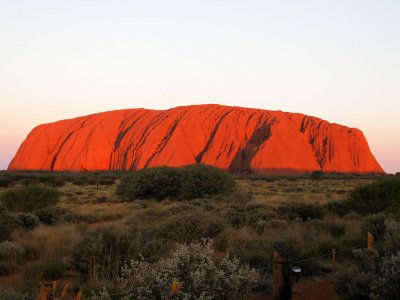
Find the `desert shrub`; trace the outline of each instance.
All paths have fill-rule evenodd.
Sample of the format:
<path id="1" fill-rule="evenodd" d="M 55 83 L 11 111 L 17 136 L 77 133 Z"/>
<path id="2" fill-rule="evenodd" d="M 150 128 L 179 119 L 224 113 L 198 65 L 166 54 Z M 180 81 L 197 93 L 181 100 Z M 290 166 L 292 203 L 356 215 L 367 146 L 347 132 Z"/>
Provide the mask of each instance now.
<path id="1" fill-rule="evenodd" d="M 387 210 L 389 211 L 400 206 L 400 178 L 394 176 L 392 177 L 387 177 L 383 179 L 377 181 L 360 187 L 355 188 L 351 194 L 350 199 L 346 202 L 350 207 L 359 213 L 364 215 L 367 214 L 379 213 L 379 212 Z"/>
<path id="2" fill-rule="evenodd" d="M 262 234 L 268 227 L 268 222 L 264 220 L 260 220 L 256 222 L 255 222 L 252 227 L 255 232 L 259 234 Z"/>
<path id="3" fill-rule="evenodd" d="M 197 198 L 199 199 L 195 199 L 187 201 L 185 202 L 187 203 L 193 206 L 194 206 L 199 210 L 211 212 L 216 210 L 217 209 L 215 204 L 213 203 L 211 203 L 210 199 L 206 198 Z"/>
<path id="4" fill-rule="evenodd" d="M 148 168 L 140 170 L 122 178 L 120 184 L 117 189 L 117 194 L 128 200 L 151 198 L 155 198 L 159 200 L 169 197 L 176 198 L 179 196 L 181 187 L 181 172 L 179 172 L 177 168 L 165 167 L 156 167 L 154 168 Z"/>
<path id="5" fill-rule="evenodd" d="M 63 277 L 65 273 L 68 269 L 68 264 L 67 264 L 61 260 L 42 260 L 38 261 L 34 261 L 29 264 L 24 266 L 23 274 L 26 280 L 31 280 L 35 281 L 44 280 L 55 280 Z"/>
<path id="6" fill-rule="evenodd" d="M 329 222 L 327 225 L 327 230 L 329 234 L 333 237 L 338 237 L 343 236 L 346 232 L 346 228 L 345 224 L 338 223 L 334 222 Z"/>
<path id="7" fill-rule="evenodd" d="M 315 180 L 319 180 L 323 178 L 325 174 L 322 171 L 318 170 L 313 172 L 312 172 L 310 176 L 311 179 Z"/>
<path id="8" fill-rule="evenodd" d="M 278 208 L 277 211 L 280 215 L 284 216 L 289 219 L 292 220 L 296 218 L 301 218 L 304 222 L 308 219 L 321 219 L 325 216 L 325 211 L 322 205 L 302 202 L 289 202 L 281 204 Z"/>
<path id="9" fill-rule="evenodd" d="M 234 189 L 235 182 L 233 176 L 226 172 L 218 168 L 201 164 L 194 165 L 189 165 L 182 168 L 182 183 L 180 193 L 182 198 L 186 199 L 203 198 L 209 196 L 228 192 Z"/>
<path id="10" fill-rule="evenodd" d="M 0 299 L 5 300 L 32 300 L 37 299 L 37 297 L 38 291 L 30 290 L 32 291 L 21 291 L 13 288 L 9 288 L 1 286 L 0 287 Z"/>
<path id="11" fill-rule="evenodd" d="M 0 261 L 10 260 L 13 261 L 18 262 L 22 260 L 24 256 L 24 250 L 22 246 L 17 243 L 8 241 L 4 241 L 0 243 Z"/>
<path id="12" fill-rule="evenodd" d="M 186 202 L 174 203 L 170 208 L 170 212 L 175 215 L 180 214 L 186 212 L 191 212 L 200 211 L 200 209 L 196 206 L 191 203 L 192 202 L 184 201 Z"/>
<path id="13" fill-rule="evenodd" d="M 121 179 L 121 182 L 117 188 L 117 194 L 128 200 L 151 198 L 159 200 L 167 198 L 193 199 L 198 198 L 203 198 L 212 195 L 220 194 L 231 190 L 234 185 L 234 180 L 231 175 L 217 168 L 203 165 L 191 165 L 180 168 L 163 167 L 147 168 L 133 173 Z"/>
<path id="14" fill-rule="evenodd" d="M 0 241 L 2 241 L 7 240 L 10 236 L 12 232 L 18 225 L 18 221 L 15 216 L 16 215 L 11 214 L 4 210 L 5 209 L 0 208 Z"/>
<path id="15" fill-rule="evenodd" d="M 18 221 L 21 226 L 24 230 L 32 230 L 38 226 L 40 222 L 39 218 L 34 214 L 30 213 L 18 213 L 17 216 Z"/>
<path id="16" fill-rule="evenodd" d="M 8 187 L 12 184 L 15 179 L 15 177 L 10 175 L 8 172 L 1 172 L 0 175 L 0 187 L 4 187 L 4 188 Z"/>
<path id="17" fill-rule="evenodd" d="M 92 174 L 86 173 L 88 174 L 74 174 L 67 179 L 75 185 L 81 185 L 79 186 L 86 185 L 95 185 L 96 183 L 96 179 Z"/>
<path id="18" fill-rule="evenodd" d="M 347 214 L 349 210 L 348 207 L 344 201 L 330 201 L 325 204 L 325 206 L 326 210 L 333 214 L 337 215 L 341 217 L 342 217 Z"/>
<path id="19" fill-rule="evenodd" d="M 225 200 L 229 201 L 231 204 L 240 208 L 244 208 L 249 201 L 250 201 L 252 197 L 251 193 L 244 191 L 240 189 L 234 189 L 229 195 L 229 196 L 222 195 L 220 196 L 226 198 L 221 200 Z"/>
<path id="20" fill-rule="evenodd" d="M 286 221 L 285 220 L 273 219 L 266 222 L 266 228 L 277 229 L 286 229 L 288 225 Z"/>
<path id="21" fill-rule="evenodd" d="M 96 197 L 96 202 L 99 203 L 104 203 L 108 201 L 108 198 L 105 196 L 98 196 L 100 197 Z"/>
<path id="22" fill-rule="evenodd" d="M 269 242 L 262 239 L 257 235 L 256 237 L 248 236 L 242 236 L 238 238 L 229 245 L 227 252 L 231 255 L 237 257 L 242 261 L 254 268 L 262 268 L 266 267 L 271 266 L 272 259 L 271 255 L 272 253 L 273 245 Z"/>
<path id="23" fill-rule="evenodd" d="M 47 225 L 54 225 L 62 221 L 64 215 L 70 213 L 68 209 L 63 208 L 59 207 L 48 207 L 35 211 L 35 215 L 39 218 L 40 222 Z"/>
<path id="24" fill-rule="evenodd" d="M 131 291 L 128 297 L 132 299 L 144 300 L 145 299 L 166 299 L 170 297 L 171 283 L 175 280 L 179 282 L 184 282 L 183 286 L 176 294 L 175 299 L 244 299 L 256 285 L 258 276 L 256 271 L 245 265 L 241 265 L 239 260 L 235 258 L 226 257 L 218 263 L 213 259 L 213 250 L 210 242 L 205 241 L 201 243 L 192 243 L 188 245 L 179 245 L 169 258 L 159 260 L 158 262 L 151 264 L 143 260 L 132 260 L 122 268 L 122 276 L 118 283 L 121 289 Z"/>
<path id="25" fill-rule="evenodd" d="M 327 224 L 323 221 L 319 219 L 309 219 L 305 222 L 303 223 L 303 220 L 300 218 L 293 220 L 293 223 L 296 223 L 300 225 L 302 223 L 304 224 L 305 228 L 309 230 L 317 231 L 317 232 L 326 230 Z"/>
<path id="26" fill-rule="evenodd" d="M 99 220 L 101 219 L 97 216 L 92 214 L 78 214 L 68 211 L 65 214 L 64 212 L 62 219 L 67 222 L 70 223 L 80 224 L 81 223 L 89 224 L 97 222 L 101 221 Z"/>
<path id="27" fill-rule="evenodd" d="M 397 253 L 384 258 L 380 266 L 380 275 L 373 283 L 372 281 L 371 296 L 370 294 L 371 299 L 382 300 L 395 300 L 399 299 L 400 291 L 400 250 Z"/>
<path id="28" fill-rule="evenodd" d="M 218 211 L 219 215 L 223 217 L 231 226 L 235 228 L 239 228 L 243 226 L 244 225 L 246 220 L 246 216 L 243 210 L 235 206 L 229 206 L 223 208 Z"/>
<path id="29" fill-rule="evenodd" d="M 164 221 L 171 217 L 171 212 L 170 210 L 158 209 L 154 209 L 150 207 L 151 208 L 144 209 L 139 211 L 131 218 L 126 222 L 127 225 L 131 227 L 147 226 L 152 224 L 154 223 L 158 223 L 161 221 L 159 220 Z"/>
<path id="30" fill-rule="evenodd" d="M 394 220 L 389 219 L 385 221 L 385 228 L 384 239 L 383 248 L 386 255 L 389 255 L 397 253 L 400 249 L 400 222 L 398 222 Z"/>
<path id="31" fill-rule="evenodd" d="M 225 228 L 226 224 L 222 218 L 209 214 L 195 212 L 193 213 L 183 213 L 179 215 L 173 216 L 162 222 L 156 225 L 150 226 L 147 231 L 147 236 L 157 238 L 166 238 L 181 243 L 187 243 L 193 241 L 199 241 L 203 238 L 212 238 L 219 234 Z"/>
<path id="32" fill-rule="evenodd" d="M 114 184 L 115 183 L 115 179 L 107 178 L 101 178 L 100 180 L 99 178 L 99 183 L 100 185 L 104 185 L 109 186 Z"/>
<path id="33" fill-rule="evenodd" d="M 277 215 L 275 211 L 268 207 L 260 207 L 262 208 L 248 209 L 246 211 L 246 215 L 247 223 L 251 225 L 260 220 L 268 221 L 277 218 Z"/>
<path id="34" fill-rule="evenodd" d="M 313 232 L 323 232 L 328 234 L 332 237 L 338 237 L 343 236 L 346 232 L 346 225 L 332 220 L 328 221 L 330 220 L 323 221 L 319 219 L 308 219 L 304 224 L 305 228 L 312 231 Z"/>
<path id="35" fill-rule="evenodd" d="M 18 265 L 24 258 L 25 253 L 24 248 L 19 244 L 14 242 L 4 241 L 0 243 L 0 275 L 6 275 L 11 274 L 16 271 Z"/>
<path id="36" fill-rule="evenodd" d="M 31 186 L 25 186 L 13 188 L 6 191 L 1 195 L 1 200 L 5 208 L 13 211 L 20 212 L 32 212 L 36 210 L 56 204 L 59 198 L 60 194 L 56 189 L 43 185 L 35 185 Z"/>
<path id="37" fill-rule="evenodd" d="M 103 280 L 101 279 L 111 280 L 115 279 L 119 276 L 121 267 L 125 261 L 138 257 L 138 248 L 136 236 L 136 230 L 120 226 L 109 226 L 87 231 L 82 239 L 74 246 L 73 253 L 73 257 L 74 263 L 78 270 L 87 277 L 92 280 Z"/>
<path id="38" fill-rule="evenodd" d="M 258 234 L 262 234 L 265 230 L 270 229 L 286 229 L 288 223 L 284 220 L 275 219 L 271 219 L 271 217 L 267 217 L 269 218 L 261 218 L 254 222 L 250 224 L 252 229 Z"/>
<path id="39" fill-rule="evenodd" d="M 370 232 L 374 237 L 377 241 L 381 241 L 385 232 L 386 226 L 385 222 L 388 217 L 385 213 L 381 212 L 381 213 L 374 214 L 366 216 L 363 220 L 361 225 L 361 229 L 363 236 L 366 236 L 367 232 Z"/>
<path id="40" fill-rule="evenodd" d="M 40 271 L 42 274 L 42 279 L 49 280 L 53 280 L 57 279 L 62 278 L 64 274 L 67 270 L 68 269 L 68 265 L 62 261 L 58 260 L 53 260 L 45 262 L 41 265 Z"/>
<path id="41" fill-rule="evenodd" d="M 371 292 L 371 283 L 376 282 L 379 275 L 377 274 L 378 270 L 379 256 L 375 250 L 362 249 L 353 250 L 353 256 L 352 261 L 339 267 L 334 276 L 334 285 L 337 292 L 352 299 L 368 299 Z"/>
<path id="42" fill-rule="evenodd" d="M 246 212 L 249 212 L 253 210 L 263 209 L 267 207 L 266 205 L 261 203 L 251 202 L 252 203 L 248 203 L 245 207 Z"/>

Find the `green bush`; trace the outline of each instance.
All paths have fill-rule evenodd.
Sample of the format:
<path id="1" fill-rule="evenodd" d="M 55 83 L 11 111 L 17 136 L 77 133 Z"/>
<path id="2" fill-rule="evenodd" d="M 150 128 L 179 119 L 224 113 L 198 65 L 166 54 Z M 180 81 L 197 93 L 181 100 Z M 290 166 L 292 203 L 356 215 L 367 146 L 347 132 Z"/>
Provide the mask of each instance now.
<path id="1" fill-rule="evenodd" d="M 128 200 L 151 198 L 161 200 L 168 197 L 175 198 L 179 197 L 181 186 L 181 172 L 179 172 L 177 168 L 165 167 L 158 167 L 154 168 L 147 168 L 133 173 L 122 178 L 120 184 L 117 189 L 117 194 Z"/>
<path id="2" fill-rule="evenodd" d="M 26 280 L 31 280 L 36 282 L 43 280 L 55 280 L 63 277 L 65 273 L 68 269 L 68 264 L 61 260 L 42 260 L 38 261 L 35 261 L 28 264 L 28 265 L 24 266 L 23 273 Z"/>
<path id="3" fill-rule="evenodd" d="M 4 188 L 8 187 L 12 184 L 15 179 L 15 177 L 10 175 L 8 172 L 1 172 L 0 175 L 0 187 L 4 187 Z"/>
<path id="4" fill-rule="evenodd" d="M 73 223 L 78 224 L 82 223 L 87 224 L 95 223 L 100 221 L 100 219 L 98 216 L 90 214 L 78 214 L 68 211 L 63 216 L 63 220 L 69 223 Z"/>
<path id="5" fill-rule="evenodd" d="M 183 199 L 187 199 L 202 198 L 228 192 L 234 189 L 235 182 L 233 176 L 226 172 L 218 168 L 201 164 L 191 165 L 186 166 L 181 169 L 182 179 L 180 194 Z"/>
<path id="6" fill-rule="evenodd" d="M 34 290 L 30 291 L 20 291 L 16 289 L 3 287 L 4 286 L 0 286 L 0 299 L 5 300 L 32 300 L 37 299 L 37 297 L 38 291 Z"/>
<path id="7" fill-rule="evenodd" d="M 248 208 L 246 211 L 246 215 L 247 223 L 252 226 L 252 225 L 261 220 L 266 221 L 268 221 L 273 220 L 277 218 L 277 213 L 273 210 L 271 208 L 265 207 L 259 207 L 261 208 L 253 209 L 249 210 Z"/>
<path id="8" fill-rule="evenodd" d="M 6 241 L 4 241 L 0 243 L 0 261 L 6 261 L 4 260 L 19 262 L 23 259 L 24 255 L 24 251 L 23 247 L 19 244 L 14 242 Z"/>
<path id="9" fill-rule="evenodd" d="M 371 295 L 370 294 L 371 299 L 382 300 L 395 300 L 399 299 L 400 291 L 400 250 L 394 254 L 384 258 L 380 266 L 380 275 L 376 281 L 372 282 Z"/>
<path id="10" fill-rule="evenodd" d="M 349 211 L 348 207 L 344 201 L 329 201 L 329 202 L 325 204 L 325 206 L 326 210 L 333 214 L 337 215 L 341 217 L 342 217 L 348 213 Z"/>
<path id="11" fill-rule="evenodd" d="M 234 180 L 231 175 L 217 168 L 203 165 L 190 165 L 185 167 L 179 168 L 164 167 L 148 168 L 135 172 L 121 179 L 121 182 L 117 188 L 117 193 L 127 200 L 143 199 L 148 198 L 153 198 L 160 200 L 167 198 L 186 199 L 203 198 L 212 195 L 217 195 L 232 190 L 234 185 Z"/>
<path id="12" fill-rule="evenodd" d="M 313 172 L 312 172 L 310 176 L 311 179 L 315 180 L 319 180 L 323 178 L 324 177 L 324 173 L 322 171 L 318 170 Z"/>
<path id="13" fill-rule="evenodd" d="M 290 202 L 281 204 L 278 208 L 277 211 L 280 215 L 284 216 L 290 220 L 293 220 L 297 218 L 301 218 L 304 222 L 308 219 L 321 219 L 325 216 L 325 211 L 322 205 L 317 204 L 313 204 L 302 202 Z"/>
<path id="14" fill-rule="evenodd" d="M 144 234 L 147 238 L 163 238 L 175 241 L 181 243 L 186 243 L 194 241 L 199 241 L 203 238 L 213 238 L 223 231 L 226 226 L 226 224 L 222 218 L 205 213 L 194 212 L 192 213 L 184 213 L 171 217 L 156 225 L 152 225 L 145 229 Z"/>
<path id="15" fill-rule="evenodd" d="M 40 222 L 45 224 L 48 225 L 55 225 L 61 221 L 63 220 L 63 216 L 69 213 L 70 213 L 68 209 L 57 207 L 48 207 L 35 211 L 35 215 L 39 218 Z"/>
<path id="16" fill-rule="evenodd" d="M 366 216 L 363 220 L 361 227 L 362 235 L 365 236 L 369 232 L 373 235 L 376 240 L 377 241 L 381 241 L 385 232 L 386 228 L 386 224 L 385 223 L 386 219 L 388 219 L 388 215 L 382 212 L 380 213 L 374 214 Z"/>
<path id="17" fill-rule="evenodd" d="M 255 238 L 243 236 L 237 240 L 228 247 L 227 252 L 231 255 L 237 257 L 242 261 L 254 268 L 262 268 L 266 267 L 271 266 L 272 259 L 273 245 L 265 240 L 259 238 L 259 236 Z"/>
<path id="18" fill-rule="evenodd" d="M 5 209 L 0 208 L 0 241 L 7 240 L 10 236 L 12 232 L 18 225 L 18 221 L 15 215 L 11 214 L 4 210 Z"/>
<path id="19" fill-rule="evenodd" d="M 385 221 L 385 227 L 384 240 L 383 247 L 385 255 L 389 255 L 396 254 L 398 250 L 399 252 L 400 250 L 400 222 L 398 222 L 394 220 L 389 219 Z"/>
<path id="20" fill-rule="evenodd" d="M 347 202 L 350 208 L 354 209 L 354 210 L 363 215 L 377 213 L 384 211 L 391 211 L 395 208 L 399 208 L 400 204 L 400 178 L 396 176 L 388 177 L 366 185 L 365 186 L 357 187 L 351 194 L 350 198 Z"/>
<path id="21" fill-rule="evenodd" d="M 335 288 L 338 293 L 346 296 L 351 299 L 369 299 L 371 292 L 371 284 L 377 281 L 378 277 L 379 255 L 375 250 L 361 249 L 353 250 L 353 256 L 352 261 L 339 267 L 334 276 L 334 284 Z"/>
<path id="22" fill-rule="evenodd" d="M 38 226 L 40 222 L 39 218 L 34 214 L 30 213 L 18 213 L 17 216 L 19 223 L 24 230 L 32 230 Z"/>
<path id="23" fill-rule="evenodd" d="M 67 270 L 68 269 L 68 265 L 62 261 L 58 260 L 51 260 L 53 261 L 48 261 L 42 264 L 40 270 L 42 274 L 42 279 L 47 280 L 53 280 L 57 279 L 62 278 L 64 274 Z"/>
<path id="24" fill-rule="evenodd" d="M 219 215 L 223 217 L 231 226 L 235 228 L 239 228 L 243 226 L 245 224 L 246 220 L 246 216 L 245 212 L 241 209 L 237 207 L 233 206 L 229 206 L 223 208 L 218 211 Z"/>
<path id="25" fill-rule="evenodd" d="M 32 212 L 39 209 L 50 206 L 55 205 L 58 201 L 60 194 L 56 189 L 43 185 L 34 185 L 30 186 L 25 186 L 13 188 L 6 191 L 1 195 L 1 200 L 5 208 L 17 212 Z"/>
<path id="26" fill-rule="evenodd" d="M 25 251 L 23 247 L 17 243 L 6 241 L 0 242 L 0 275 L 8 275 L 13 273 L 17 270 L 18 266 L 24 258 Z"/>
<path id="27" fill-rule="evenodd" d="M 338 237 L 343 236 L 346 232 L 346 226 L 343 224 L 332 222 L 327 224 L 328 233 L 333 237 Z"/>

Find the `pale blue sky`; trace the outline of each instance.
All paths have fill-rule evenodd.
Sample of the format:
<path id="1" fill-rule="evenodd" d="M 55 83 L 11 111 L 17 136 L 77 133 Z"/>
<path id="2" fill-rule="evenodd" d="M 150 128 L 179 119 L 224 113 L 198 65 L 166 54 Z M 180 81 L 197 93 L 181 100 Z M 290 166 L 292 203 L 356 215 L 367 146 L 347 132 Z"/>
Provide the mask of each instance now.
<path id="1" fill-rule="evenodd" d="M 6 168 L 19 145 L 34 126 L 46 122 L 107 110 L 138 107 L 161 108 L 200 103 L 217 103 L 305 113 L 363 130 L 374 154 L 387 172 L 400 171 L 400 18 L 400 1 L 266 1 L 187 1 L 102 1 L 38 1 L 0 0 L 0 169 Z"/>

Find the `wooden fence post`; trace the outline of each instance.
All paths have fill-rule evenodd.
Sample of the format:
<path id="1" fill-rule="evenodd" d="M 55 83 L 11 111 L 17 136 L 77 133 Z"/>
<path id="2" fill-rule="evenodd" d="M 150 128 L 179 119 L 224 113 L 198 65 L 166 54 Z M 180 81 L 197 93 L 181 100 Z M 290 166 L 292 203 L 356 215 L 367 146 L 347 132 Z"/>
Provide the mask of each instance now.
<path id="1" fill-rule="evenodd" d="M 371 250 L 374 248 L 374 237 L 369 231 L 367 235 L 368 249 Z"/>
<path id="2" fill-rule="evenodd" d="M 77 300 L 81 300 L 82 298 L 82 291 L 81 288 L 77 294 L 76 299 Z"/>
<path id="3" fill-rule="evenodd" d="M 292 300 L 292 272 L 291 268 L 289 252 L 287 246 L 282 242 L 274 242 L 273 267 L 273 300 Z"/>
<path id="4" fill-rule="evenodd" d="M 332 271 L 335 272 L 336 268 L 336 250 L 334 249 L 332 249 Z"/>

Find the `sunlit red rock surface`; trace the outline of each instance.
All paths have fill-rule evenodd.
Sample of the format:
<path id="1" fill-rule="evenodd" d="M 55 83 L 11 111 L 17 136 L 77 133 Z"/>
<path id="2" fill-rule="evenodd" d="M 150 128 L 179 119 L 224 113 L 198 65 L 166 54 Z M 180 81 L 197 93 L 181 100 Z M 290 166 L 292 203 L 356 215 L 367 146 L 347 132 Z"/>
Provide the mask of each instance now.
<path id="1" fill-rule="evenodd" d="M 326 172 L 361 173 L 381 173 L 383 170 L 372 154 L 363 133 L 359 130 L 335 124 L 313 117 L 292 113 L 216 105 L 198 105 L 181 107 L 165 110 L 131 109 L 106 112 L 41 125 L 34 128 L 23 143 L 9 166 L 9 170 L 126 170 L 165 165 L 170 166 L 180 166 L 188 164 L 203 163 L 212 165 L 235 172 L 248 172 L 260 174 L 290 174 L 322 170 Z"/>

